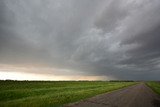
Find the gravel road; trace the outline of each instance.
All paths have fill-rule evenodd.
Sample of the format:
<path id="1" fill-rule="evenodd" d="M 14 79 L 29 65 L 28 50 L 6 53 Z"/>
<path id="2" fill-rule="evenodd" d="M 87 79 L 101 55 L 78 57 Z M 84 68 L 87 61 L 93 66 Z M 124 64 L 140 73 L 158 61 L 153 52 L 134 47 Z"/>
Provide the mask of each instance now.
<path id="1" fill-rule="evenodd" d="M 148 87 L 143 83 L 141 83 L 139 84 L 115 91 L 109 93 L 98 95 L 94 97 L 84 100 L 80 102 L 67 105 L 64 107 L 160 107 L 160 96 L 156 94 Z"/>

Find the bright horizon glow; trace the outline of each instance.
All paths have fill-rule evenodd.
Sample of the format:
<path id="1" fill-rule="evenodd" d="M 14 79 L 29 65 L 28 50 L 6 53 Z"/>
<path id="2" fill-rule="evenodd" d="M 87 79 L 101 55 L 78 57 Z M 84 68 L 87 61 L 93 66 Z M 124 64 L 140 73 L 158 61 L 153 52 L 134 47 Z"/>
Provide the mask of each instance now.
<path id="1" fill-rule="evenodd" d="M 28 66 L 30 65 L 26 66 L 16 66 L 10 65 L 0 64 L 0 80 L 8 80 L 6 79 L 13 80 L 51 80 L 55 81 L 64 80 L 69 80 L 67 81 L 72 80 L 109 80 L 114 79 L 113 77 L 101 76 L 90 76 L 83 74 L 74 74 L 73 75 L 74 71 L 67 69 L 62 69 L 46 67 L 42 67 Z M 58 72 L 61 74 L 53 74 L 56 73 Z M 68 73 L 67 75 L 64 75 L 65 74 Z M 45 72 L 45 73 L 43 72 L 44 70 Z M 62 73 L 64 72 L 64 74 Z"/>
<path id="2" fill-rule="evenodd" d="M 106 76 L 57 76 L 53 75 L 41 74 L 28 73 L 22 72 L 12 72 L 0 71 L 0 80 L 8 80 L 6 79 L 13 80 L 51 80 L 55 81 L 64 80 L 108 80 Z"/>

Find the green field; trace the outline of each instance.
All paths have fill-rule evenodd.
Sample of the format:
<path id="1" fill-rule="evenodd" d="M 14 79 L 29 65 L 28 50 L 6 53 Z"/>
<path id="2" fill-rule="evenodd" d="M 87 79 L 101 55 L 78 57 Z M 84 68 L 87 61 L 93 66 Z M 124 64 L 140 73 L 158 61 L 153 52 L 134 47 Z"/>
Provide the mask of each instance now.
<path id="1" fill-rule="evenodd" d="M 16 107 L 53 107 L 62 106 L 65 104 L 69 103 L 74 102 L 100 94 L 114 90 L 129 86 L 137 83 L 135 82 L 116 82 L 96 81 L 0 81 L 0 107 L 5 107 L 9 106 Z"/>
<path id="2" fill-rule="evenodd" d="M 154 91 L 158 94 L 160 95 L 160 82 L 147 82 L 147 85 Z"/>

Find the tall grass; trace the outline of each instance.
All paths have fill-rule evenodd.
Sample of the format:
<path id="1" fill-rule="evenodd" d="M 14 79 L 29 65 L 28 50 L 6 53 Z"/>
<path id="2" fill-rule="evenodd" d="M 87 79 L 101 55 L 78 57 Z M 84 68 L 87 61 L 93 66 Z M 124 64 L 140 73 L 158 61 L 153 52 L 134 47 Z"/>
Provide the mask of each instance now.
<path id="1" fill-rule="evenodd" d="M 9 106 L 16 107 L 44 107 L 49 106 L 47 107 L 53 106 L 51 107 L 61 106 L 68 103 L 79 101 L 79 100 L 87 98 L 110 91 L 118 89 L 129 86 L 135 84 L 135 82 L 115 82 L 95 81 L 49 81 L 0 81 L 0 107 L 5 107 Z"/>
<path id="2" fill-rule="evenodd" d="M 160 95 L 160 82 L 147 82 L 147 85 L 154 91 L 158 94 Z"/>

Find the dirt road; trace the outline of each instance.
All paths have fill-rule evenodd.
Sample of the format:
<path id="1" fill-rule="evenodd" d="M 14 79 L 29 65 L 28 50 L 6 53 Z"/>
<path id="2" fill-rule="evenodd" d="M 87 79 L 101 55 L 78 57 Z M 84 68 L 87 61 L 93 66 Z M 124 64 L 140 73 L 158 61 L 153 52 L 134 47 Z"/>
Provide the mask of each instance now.
<path id="1" fill-rule="evenodd" d="M 156 94 L 148 87 L 143 83 L 140 83 L 140 84 L 129 87 L 124 89 L 118 90 L 113 92 L 100 95 L 96 96 L 86 100 L 82 101 L 81 102 L 68 105 L 65 107 L 160 107 L 160 97 Z"/>

